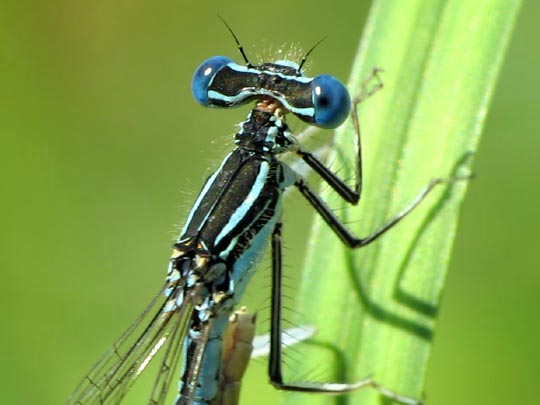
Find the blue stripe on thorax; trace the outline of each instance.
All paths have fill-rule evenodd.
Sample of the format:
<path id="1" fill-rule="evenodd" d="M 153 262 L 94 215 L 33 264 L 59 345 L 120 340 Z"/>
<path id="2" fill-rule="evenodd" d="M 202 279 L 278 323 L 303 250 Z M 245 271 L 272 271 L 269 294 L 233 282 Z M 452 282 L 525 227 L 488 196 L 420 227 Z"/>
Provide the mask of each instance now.
<path id="1" fill-rule="evenodd" d="M 197 211 L 202 201 L 214 183 L 214 182 L 224 166 L 232 154 L 232 152 L 225 157 L 220 166 L 208 179 L 205 184 L 198 196 L 189 214 L 181 231 L 179 236 L 178 241 L 180 241 L 190 224 L 196 211 Z M 198 231 L 203 226 L 208 216 L 211 211 L 209 210 L 207 215 L 205 219 L 201 221 Z"/>
<path id="2" fill-rule="evenodd" d="M 259 167 L 259 172 L 252 188 L 242 203 L 231 216 L 229 220 L 214 241 L 214 246 L 217 246 L 222 239 L 235 229 L 238 224 L 245 216 L 260 195 L 265 186 L 270 167 L 267 161 L 262 161 Z"/>

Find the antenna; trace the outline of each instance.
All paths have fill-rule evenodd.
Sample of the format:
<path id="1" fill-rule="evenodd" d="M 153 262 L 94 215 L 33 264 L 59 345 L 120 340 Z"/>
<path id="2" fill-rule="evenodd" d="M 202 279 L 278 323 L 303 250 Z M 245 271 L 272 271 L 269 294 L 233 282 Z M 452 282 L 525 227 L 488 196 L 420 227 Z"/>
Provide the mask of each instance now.
<path id="1" fill-rule="evenodd" d="M 301 61 L 299 65 L 297 70 L 297 74 L 301 75 L 301 70 L 307 59 L 307 58 L 317 46 L 323 42 L 328 36 L 326 35 L 321 39 L 314 45 L 308 51 L 304 56 Z"/>
<path id="2" fill-rule="evenodd" d="M 231 28 L 221 15 L 217 14 L 218 18 L 222 21 L 233 37 L 238 47 L 238 49 L 242 56 L 248 68 L 254 67 L 253 66 L 249 61 L 241 44 L 237 37 Z"/>

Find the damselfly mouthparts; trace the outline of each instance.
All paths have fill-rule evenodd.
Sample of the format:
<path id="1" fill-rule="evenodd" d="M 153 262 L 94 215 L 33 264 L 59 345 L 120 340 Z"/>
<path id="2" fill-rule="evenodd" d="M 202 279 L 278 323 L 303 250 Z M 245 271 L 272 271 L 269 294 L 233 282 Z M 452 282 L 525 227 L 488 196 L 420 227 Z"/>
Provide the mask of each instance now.
<path id="1" fill-rule="evenodd" d="M 341 393 L 367 386 L 375 387 L 383 395 L 406 404 L 419 404 L 418 400 L 400 395 L 380 386 L 370 378 L 351 383 L 287 383 L 282 379 L 281 286 L 282 263 L 281 240 L 281 202 L 284 189 L 294 185 L 343 242 L 351 248 L 358 248 L 373 242 L 395 225 L 417 206 L 437 184 L 446 180 L 435 179 L 401 212 L 378 230 L 365 238 L 357 238 L 342 224 L 325 203 L 308 185 L 304 179 L 279 158 L 286 153 L 295 153 L 336 192 L 349 203 L 357 204 L 360 198 L 362 181 L 359 126 L 355 99 L 351 110 L 351 99 L 344 85 L 332 76 L 322 75 L 312 78 L 304 76 L 302 68 L 305 57 L 300 64 L 284 60 L 252 66 L 235 36 L 246 65 L 238 65 L 227 57 L 215 56 L 202 63 L 195 72 L 192 83 L 193 96 L 202 106 L 227 108 L 251 102 L 255 104 L 235 136 L 235 147 L 205 183 L 190 212 L 174 248 L 164 286 L 145 311 L 94 367 L 72 394 L 68 404 L 119 403 L 135 381 L 159 351 L 164 352 L 149 403 L 163 404 L 174 379 L 180 377 L 175 404 L 214 404 L 219 391 L 219 377 L 222 370 L 222 337 L 234 307 L 240 300 L 248 282 L 263 254 L 269 239 L 272 247 L 272 295 L 269 374 L 272 385 L 280 389 L 306 392 Z M 355 186 L 351 188 L 311 153 L 301 148 L 286 124 L 286 113 L 292 113 L 306 123 L 323 128 L 334 128 L 342 124 L 350 112 L 358 135 L 358 151 Z"/>

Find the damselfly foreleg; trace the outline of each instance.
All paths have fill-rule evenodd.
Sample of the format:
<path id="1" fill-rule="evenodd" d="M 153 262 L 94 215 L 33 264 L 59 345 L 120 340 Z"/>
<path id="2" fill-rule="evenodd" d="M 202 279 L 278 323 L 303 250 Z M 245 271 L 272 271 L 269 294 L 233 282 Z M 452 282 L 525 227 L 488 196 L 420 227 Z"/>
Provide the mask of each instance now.
<path id="1" fill-rule="evenodd" d="M 295 152 L 337 192 L 340 196 L 348 202 L 355 205 L 360 201 L 362 190 L 362 181 L 363 177 L 362 166 L 362 150 L 361 133 L 358 114 L 358 105 L 363 101 L 370 97 L 383 88 L 383 83 L 378 74 L 383 70 L 379 68 L 374 68 L 370 74 L 360 86 L 360 90 L 352 101 L 351 116 L 356 136 L 357 149 L 355 167 L 355 182 L 354 187 L 351 187 L 340 178 L 316 157 L 310 152 L 306 151 L 299 147 Z M 372 88 L 368 87 L 373 80 L 376 81 Z"/>
<path id="2" fill-rule="evenodd" d="M 351 116 L 357 139 L 357 144 L 355 172 L 355 185 L 351 187 L 335 173 L 310 152 L 298 148 L 296 152 L 323 180 L 347 202 L 356 205 L 360 201 L 362 190 L 362 151 L 361 132 L 357 108 L 358 104 L 378 91 L 384 86 L 378 74 L 382 70 L 376 67 L 370 75 L 362 84 L 359 92 L 352 102 Z M 343 242 L 350 248 L 358 248 L 373 242 L 398 223 L 419 205 L 438 184 L 449 183 L 461 180 L 468 180 L 471 176 L 458 176 L 447 178 L 433 178 L 404 209 L 380 228 L 367 237 L 359 238 L 349 231 L 321 198 L 313 191 L 302 177 L 298 175 L 295 185 L 313 207 Z M 369 90 L 368 83 L 375 79 L 377 83 Z"/>

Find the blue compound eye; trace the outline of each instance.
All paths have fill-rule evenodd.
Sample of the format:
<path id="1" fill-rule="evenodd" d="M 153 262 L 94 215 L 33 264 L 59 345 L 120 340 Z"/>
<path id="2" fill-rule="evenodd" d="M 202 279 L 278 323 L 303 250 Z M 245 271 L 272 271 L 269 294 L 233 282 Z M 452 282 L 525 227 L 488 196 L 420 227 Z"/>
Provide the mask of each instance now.
<path id="1" fill-rule="evenodd" d="M 344 122 L 350 112 L 351 104 L 349 93 L 343 84 L 333 76 L 327 75 L 319 75 L 314 78 L 312 82 L 312 99 L 315 110 L 314 117 L 314 124 L 323 128 L 335 128 Z"/>
<path id="2" fill-rule="evenodd" d="M 208 97 L 208 88 L 216 74 L 222 67 L 232 62 L 232 60 L 226 57 L 220 56 L 214 56 L 203 62 L 196 70 L 192 79 L 192 93 L 197 102 L 204 106 L 209 106 Z"/>

